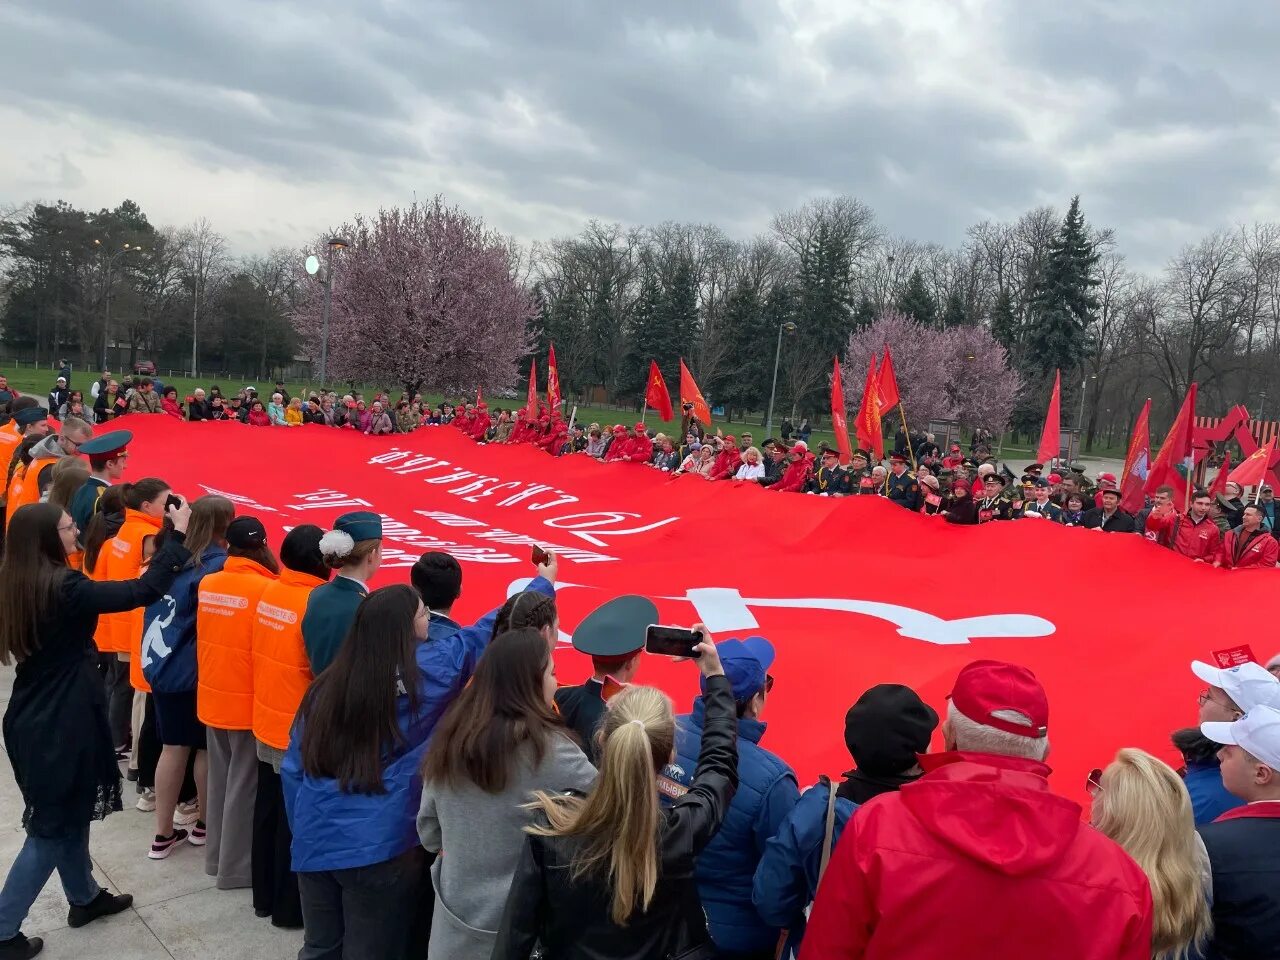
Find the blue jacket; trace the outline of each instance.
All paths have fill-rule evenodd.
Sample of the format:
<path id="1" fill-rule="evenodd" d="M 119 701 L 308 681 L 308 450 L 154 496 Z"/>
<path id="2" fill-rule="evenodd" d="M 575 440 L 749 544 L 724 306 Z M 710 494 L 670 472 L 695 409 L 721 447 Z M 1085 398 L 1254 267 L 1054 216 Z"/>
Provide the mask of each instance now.
<path id="1" fill-rule="evenodd" d="M 1243 805 L 1243 801 L 1228 792 L 1222 782 L 1220 769 L 1217 763 L 1203 763 L 1187 762 L 1184 782 L 1192 801 L 1195 825 L 1211 823 L 1227 811 Z"/>
<path id="2" fill-rule="evenodd" d="M 398 697 L 397 720 L 404 742 L 397 748 L 384 751 L 383 793 L 367 795 L 342 792 L 333 778 L 315 778 L 303 773 L 300 754 L 302 716 L 295 721 L 281 772 L 286 809 L 292 830 L 292 868 L 298 872 L 337 870 L 371 865 L 392 859 L 419 844 L 416 823 L 422 788 L 420 765 L 435 724 L 469 681 L 490 638 L 495 610 L 477 625 L 420 643 L 416 655 L 420 696 L 417 710 L 411 712 L 407 695 Z M 543 578 L 535 578 L 528 589 L 554 595 L 554 587 Z M 489 629 L 480 629 L 487 619 Z"/>
<path id="3" fill-rule="evenodd" d="M 742 718 L 738 721 L 738 763 L 739 785 L 719 832 L 698 858 L 694 875 L 713 941 L 720 951 L 747 953 L 775 948 L 781 925 L 763 920 L 752 903 L 754 877 L 769 840 L 775 835 L 800 798 L 794 772 L 781 759 L 759 746 L 767 725 L 756 719 Z M 698 696 L 689 715 L 677 718 L 676 761 L 666 767 L 658 780 L 663 799 L 667 805 L 689 788 L 700 752 L 705 700 Z"/>
<path id="4" fill-rule="evenodd" d="M 820 782 L 804 792 L 775 835 L 769 840 L 755 873 L 752 900 L 761 919 L 771 926 L 790 929 L 793 948 L 798 951 L 805 920 L 804 911 L 816 894 L 823 842 L 825 838 L 829 788 Z M 859 805 L 837 796 L 832 846 L 833 851 L 845 825 Z"/>
<path id="5" fill-rule="evenodd" d="M 172 583 L 166 595 L 145 609 L 142 645 L 142 672 L 153 691 L 161 694 L 192 692 L 197 687 L 196 617 L 199 584 L 203 576 L 221 570 L 227 557 L 226 548 L 212 545 L 205 549 L 198 564 L 185 568 Z"/>
<path id="6" fill-rule="evenodd" d="M 1280 957 L 1280 804 L 1258 803 L 1232 810 L 1214 822 L 1197 828 L 1209 855 L 1212 874 L 1214 932 L 1204 954 L 1212 960 L 1255 958 L 1259 959 Z"/>

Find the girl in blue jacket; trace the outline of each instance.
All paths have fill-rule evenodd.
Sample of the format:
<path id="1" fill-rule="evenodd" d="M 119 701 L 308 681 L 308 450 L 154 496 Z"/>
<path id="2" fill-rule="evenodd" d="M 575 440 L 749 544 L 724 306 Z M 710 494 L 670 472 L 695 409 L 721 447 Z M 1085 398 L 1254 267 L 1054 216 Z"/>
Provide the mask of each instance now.
<path id="1" fill-rule="evenodd" d="M 196 716 L 196 647 L 195 622 L 199 583 L 206 574 L 221 570 L 227 556 L 225 534 L 234 514 L 233 502 L 220 496 L 205 496 L 193 502 L 186 543 L 192 557 L 163 597 L 145 609 L 142 648 L 142 672 L 151 687 L 158 737 L 162 747 L 155 774 L 157 828 L 148 858 L 165 859 L 184 840 L 198 846 L 205 842 L 204 807 L 208 771 L 205 729 Z M 177 829 L 173 821 L 191 751 L 195 750 L 194 775 L 200 814 L 191 830 Z"/>

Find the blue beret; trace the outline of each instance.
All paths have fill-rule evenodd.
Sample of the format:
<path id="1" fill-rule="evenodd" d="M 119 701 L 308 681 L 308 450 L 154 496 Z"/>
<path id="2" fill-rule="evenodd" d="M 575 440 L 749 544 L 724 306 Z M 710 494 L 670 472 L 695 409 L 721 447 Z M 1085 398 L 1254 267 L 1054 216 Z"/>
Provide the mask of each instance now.
<path id="1" fill-rule="evenodd" d="M 382 528 L 382 519 L 378 514 L 367 511 L 359 511 L 340 515 L 334 523 L 334 530 L 344 531 L 357 543 L 366 540 L 381 539 L 383 535 Z"/>
<path id="2" fill-rule="evenodd" d="M 48 413 L 42 408 L 37 406 L 23 409 L 14 414 L 13 418 L 19 426 L 24 427 L 34 424 L 47 419 Z"/>

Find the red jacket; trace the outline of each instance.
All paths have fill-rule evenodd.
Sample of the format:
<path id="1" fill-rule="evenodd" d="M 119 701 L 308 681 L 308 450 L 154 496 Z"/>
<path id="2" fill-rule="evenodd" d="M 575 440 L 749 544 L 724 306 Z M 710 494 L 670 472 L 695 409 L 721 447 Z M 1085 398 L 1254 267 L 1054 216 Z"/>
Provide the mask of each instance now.
<path id="1" fill-rule="evenodd" d="M 726 447 L 715 459 L 709 479 L 716 480 L 731 478 L 742 461 L 741 451 L 735 447 Z"/>
<path id="2" fill-rule="evenodd" d="M 778 482 L 765 489 L 772 491 L 787 491 L 796 492 L 801 491 L 809 478 L 814 457 L 807 453 L 804 457 L 789 464 Z"/>
<path id="3" fill-rule="evenodd" d="M 1221 533 L 1215 522 L 1207 517 L 1197 523 L 1188 514 L 1179 518 L 1172 547 L 1177 552 L 1187 557 L 1211 563 L 1219 558 L 1221 549 Z"/>
<path id="4" fill-rule="evenodd" d="M 626 458 L 633 462 L 646 463 L 651 459 L 653 450 L 653 441 L 647 435 L 641 436 L 632 434 L 628 439 Z"/>
<path id="5" fill-rule="evenodd" d="M 620 436 L 616 435 L 610 444 L 604 458 L 605 462 L 621 461 L 630 459 L 632 451 L 632 438 L 629 434 Z"/>
<path id="6" fill-rule="evenodd" d="M 491 423 L 491 418 L 487 412 L 479 412 L 472 420 L 468 430 L 469 435 L 474 439 L 478 441 L 484 441 Z"/>
<path id="7" fill-rule="evenodd" d="M 896 793 L 882 794 L 862 806 L 846 825 L 818 891 L 799 960 L 912 960 L 944 957 L 948 960 L 987 960 L 999 956 L 1060 960 L 1150 960 L 1153 906 L 1147 877 L 1122 848 L 1081 820 L 1080 805 L 1051 793 L 1046 778 L 1050 768 L 1034 761 L 975 753 L 943 753 L 921 758 L 927 774 Z"/>
<path id="8" fill-rule="evenodd" d="M 1269 533 L 1261 528 L 1245 543 L 1247 536 L 1241 527 L 1227 532 L 1223 537 L 1219 558 L 1222 566 L 1230 568 L 1247 568 L 1251 567 L 1274 568 L 1280 555 L 1280 543 Z"/>

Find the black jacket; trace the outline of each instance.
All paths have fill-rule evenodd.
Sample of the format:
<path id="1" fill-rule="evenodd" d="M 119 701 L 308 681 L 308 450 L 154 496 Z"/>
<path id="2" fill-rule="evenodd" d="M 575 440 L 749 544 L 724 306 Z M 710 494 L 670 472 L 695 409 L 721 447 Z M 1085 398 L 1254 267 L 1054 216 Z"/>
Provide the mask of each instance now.
<path id="1" fill-rule="evenodd" d="M 1096 529 L 1100 528 L 1105 532 L 1118 532 L 1133 533 L 1136 529 L 1133 516 L 1121 510 L 1117 510 L 1111 517 L 1104 522 L 1102 509 L 1095 507 L 1084 512 L 1080 526 L 1087 529 Z"/>
<path id="2" fill-rule="evenodd" d="M 495 960 L 526 960 L 539 941 L 546 956 L 562 960 L 709 960 L 716 955 L 708 933 L 693 874 L 695 859 L 718 831 L 737 787 L 737 720 L 730 683 L 722 676 L 707 681 L 705 723 L 698 762 L 689 791 L 664 812 L 659 836 L 660 876 L 649 910 L 634 914 L 625 928 L 610 919 L 611 891 L 607 879 L 593 873 L 574 880 L 571 868 L 580 844 L 575 838 L 526 837 L 492 955 Z"/>
<path id="3" fill-rule="evenodd" d="M 96 668 L 97 651 L 92 637 L 100 614 L 123 612 L 147 605 L 162 597 L 190 556 L 179 536 L 170 536 L 153 558 L 146 574 L 137 580 L 96 582 L 73 570 L 64 575 L 52 613 L 36 625 L 37 650 L 17 666 L 12 694 L 2 722 L 5 744 L 25 806 L 22 823 L 32 835 L 61 836 L 121 808 L 121 785 L 107 715 L 104 687 Z"/>
<path id="4" fill-rule="evenodd" d="M 187 413 L 187 419 L 191 421 L 201 421 L 211 419 L 211 407 L 208 400 L 200 400 L 194 399 L 188 404 Z"/>
<path id="5" fill-rule="evenodd" d="M 1204 954 L 1209 958 L 1280 958 L 1280 817 L 1273 814 L 1274 803 L 1249 805 L 1229 811 L 1212 823 L 1201 826 L 1199 830 L 1209 855 L 1212 875 L 1214 934 Z"/>

